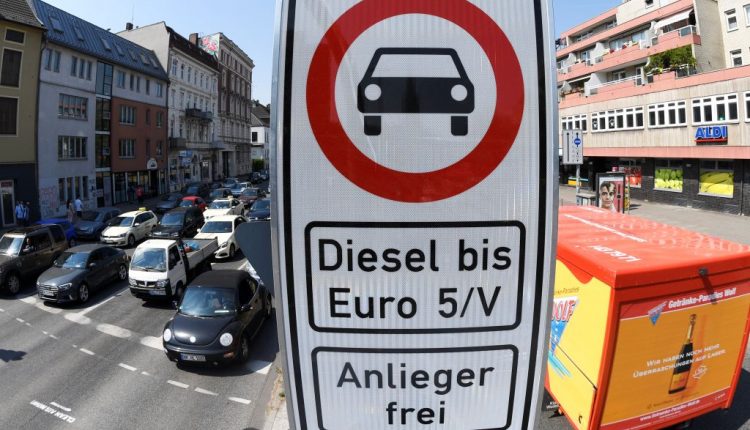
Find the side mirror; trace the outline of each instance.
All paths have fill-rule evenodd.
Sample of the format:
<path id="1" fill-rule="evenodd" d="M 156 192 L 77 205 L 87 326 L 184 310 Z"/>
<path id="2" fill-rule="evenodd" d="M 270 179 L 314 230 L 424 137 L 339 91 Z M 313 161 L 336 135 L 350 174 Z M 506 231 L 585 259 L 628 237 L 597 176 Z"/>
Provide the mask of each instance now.
<path id="1" fill-rule="evenodd" d="M 88 264 L 88 268 L 93 268 L 97 266 L 97 263 L 96 262 L 92 262 Z"/>
<path id="2" fill-rule="evenodd" d="M 252 305 L 248 303 L 249 304 L 245 304 L 241 305 L 240 310 L 240 312 L 245 312 L 249 311 L 253 309 Z"/>
<path id="3" fill-rule="evenodd" d="M 140 226 L 142 224 L 140 223 L 134 223 L 133 226 L 136 227 Z"/>

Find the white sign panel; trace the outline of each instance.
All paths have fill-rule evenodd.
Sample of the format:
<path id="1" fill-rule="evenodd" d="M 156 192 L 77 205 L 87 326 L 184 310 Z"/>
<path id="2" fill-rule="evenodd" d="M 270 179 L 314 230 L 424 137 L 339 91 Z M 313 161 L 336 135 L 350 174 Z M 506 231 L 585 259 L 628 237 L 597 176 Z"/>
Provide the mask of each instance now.
<path id="1" fill-rule="evenodd" d="M 555 244 L 556 198 L 555 87 L 549 28 L 549 5 L 543 0 L 398 0 L 284 0 L 280 11 L 273 125 L 273 174 L 277 301 L 291 420 L 294 429 L 534 429 L 543 379 Z"/>
<path id="2" fill-rule="evenodd" d="M 563 164 L 570 165 L 583 165 L 583 135 L 581 130 L 564 130 L 562 133 L 562 140 L 561 144 L 563 149 Z"/>

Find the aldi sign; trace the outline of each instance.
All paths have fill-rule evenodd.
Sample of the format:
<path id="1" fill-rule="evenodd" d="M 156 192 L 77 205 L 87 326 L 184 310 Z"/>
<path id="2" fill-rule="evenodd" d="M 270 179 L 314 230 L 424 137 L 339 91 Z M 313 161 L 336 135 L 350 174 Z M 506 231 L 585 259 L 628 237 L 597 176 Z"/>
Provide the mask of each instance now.
<path id="1" fill-rule="evenodd" d="M 395 428 L 535 429 L 546 356 L 550 280 L 555 247 L 557 146 L 555 135 L 555 77 L 548 1 L 510 0 L 284 0 L 281 6 L 273 122 L 274 144 L 273 209 L 278 310 L 291 422 L 294 429 L 362 430 Z"/>
<path id="2" fill-rule="evenodd" d="M 724 144 L 728 143 L 728 126 L 724 125 L 722 126 L 717 126 L 697 127 L 695 135 L 695 140 L 697 144 Z"/>

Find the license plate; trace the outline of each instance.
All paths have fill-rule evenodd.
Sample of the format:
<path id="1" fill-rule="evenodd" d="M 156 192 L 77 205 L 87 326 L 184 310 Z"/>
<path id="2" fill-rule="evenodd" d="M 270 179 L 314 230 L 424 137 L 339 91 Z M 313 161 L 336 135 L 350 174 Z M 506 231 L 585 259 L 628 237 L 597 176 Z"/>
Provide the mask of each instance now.
<path id="1" fill-rule="evenodd" d="M 206 361 L 206 359 L 204 355 L 200 355 L 192 354 L 181 353 L 181 359 L 185 361 L 191 361 L 202 362 Z"/>
<path id="2" fill-rule="evenodd" d="M 166 291 L 154 290 L 152 290 L 148 293 L 151 295 L 161 296 L 165 296 L 166 295 Z"/>

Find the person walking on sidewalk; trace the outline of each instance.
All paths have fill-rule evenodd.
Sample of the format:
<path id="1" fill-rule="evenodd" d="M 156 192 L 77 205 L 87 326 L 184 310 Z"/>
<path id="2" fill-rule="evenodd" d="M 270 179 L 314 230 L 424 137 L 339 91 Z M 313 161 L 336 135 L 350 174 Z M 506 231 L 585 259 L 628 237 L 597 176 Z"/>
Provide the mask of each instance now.
<path id="1" fill-rule="evenodd" d="M 24 214 L 24 226 L 29 226 L 30 224 L 30 202 L 26 201 L 23 206 L 24 210 L 23 212 Z"/>
<path id="2" fill-rule="evenodd" d="M 77 218 L 81 218 L 82 216 L 83 204 L 80 198 L 81 197 L 76 197 L 74 204 L 76 216 Z"/>
<path id="3" fill-rule="evenodd" d="M 19 200 L 15 208 L 15 215 L 17 223 L 22 226 L 24 225 L 24 211 L 23 202 Z"/>
<path id="4" fill-rule="evenodd" d="M 66 211 L 67 221 L 72 224 L 74 223 L 75 214 L 72 202 L 69 198 L 66 204 Z"/>
<path id="5" fill-rule="evenodd" d="M 135 192 L 136 196 L 139 206 L 142 206 L 144 201 L 144 191 L 143 186 L 139 185 L 136 189 Z"/>

